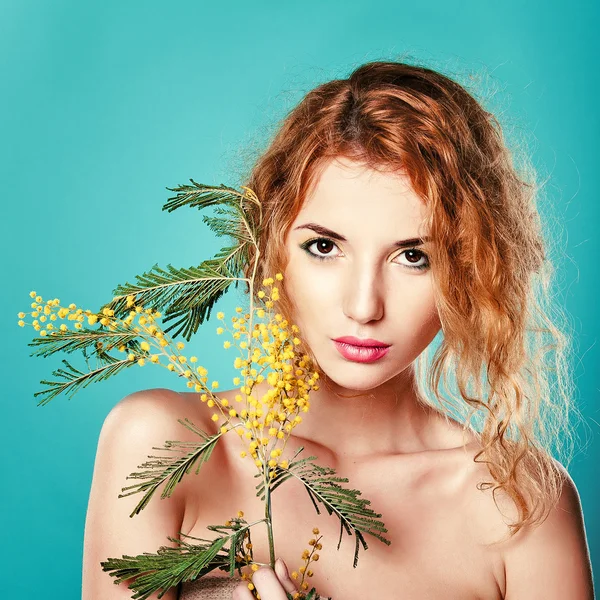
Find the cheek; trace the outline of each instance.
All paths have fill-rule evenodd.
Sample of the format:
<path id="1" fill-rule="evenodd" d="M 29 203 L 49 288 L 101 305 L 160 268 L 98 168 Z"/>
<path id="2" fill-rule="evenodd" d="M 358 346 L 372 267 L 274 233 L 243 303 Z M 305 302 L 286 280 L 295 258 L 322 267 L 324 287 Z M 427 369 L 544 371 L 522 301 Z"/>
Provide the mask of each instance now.
<path id="1" fill-rule="evenodd" d="M 430 280 L 423 278 L 422 285 L 416 285 L 412 284 L 410 294 L 398 294 L 400 301 L 393 304 L 391 319 L 395 324 L 396 334 L 405 347 L 414 347 L 419 354 L 435 337 L 441 326 Z"/>
<path id="2" fill-rule="evenodd" d="M 299 328 L 304 329 L 304 324 L 308 327 L 320 326 L 321 320 L 325 320 L 328 307 L 339 305 L 340 300 L 336 294 L 336 286 L 332 277 L 325 269 L 316 269 L 309 263 L 301 258 L 296 260 L 291 258 L 284 273 L 284 288 L 291 302 L 293 311 L 292 320 Z"/>

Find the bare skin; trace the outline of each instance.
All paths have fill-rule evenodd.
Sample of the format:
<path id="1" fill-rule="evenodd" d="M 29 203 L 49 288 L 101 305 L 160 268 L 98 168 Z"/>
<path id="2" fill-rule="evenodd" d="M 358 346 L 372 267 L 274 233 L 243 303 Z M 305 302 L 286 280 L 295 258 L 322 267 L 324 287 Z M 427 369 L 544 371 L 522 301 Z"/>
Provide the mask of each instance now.
<path id="1" fill-rule="evenodd" d="M 338 475 L 349 478 L 348 486 L 361 490 L 362 496 L 370 500 L 372 509 L 380 513 L 389 533 L 384 535 L 393 543 L 389 546 L 367 535 L 368 550 L 360 550 L 358 568 L 353 568 L 354 539 L 345 534 L 338 551 L 339 520 L 323 511 L 318 516 L 303 487 L 290 480 L 279 487 L 272 498 L 276 555 L 284 560 L 290 572 L 303 564 L 300 556 L 312 534 L 312 527 L 318 527 L 323 538 L 319 561 L 313 564 L 314 576 L 307 581 L 324 596 L 348 600 L 365 598 L 490 600 L 504 598 L 503 566 L 499 551 L 484 548 L 481 543 L 493 541 L 492 536 L 504 534 L 501 517 L 488 493 L 476 491 L 475 486 L 485 467 L 471 462 L 477 443 L 474 438 L 463 448 L 461 426 L 448 426 L 443 418 L 432 416 L 431 427 L 437 431 L 438 448 L 411 453 L 344 459 L 335 454 L 331 449 L 301 437 L 301 427 L 289 439 L 283 456 L 289 459 L 300 446 L 304 446 L 303 456 L 318 456 L 317 464 L 335 468 Z M 187 501 L 182 531 L 193 536 L 211 539 L 215 536 L 205 525 L 222 523 L 243 509 L 245 519 L 251 522 L 264 517 L 264 505 L 256 495 L 256 468 L 251 460 L 239 456 L 244 446 L 236 434 L 225 435 L 201 474 L 185 481 Z M 265 527 L 257 526 L 252 531 L 254 558 L 260 563 L 269 563 L 268 541 Z M 206 417 L 207 409 L 199 405 L 197 395 L 190 393 L 188 400 L 196 420 L 208 432 L 217 433 L 217 425 Z M 219 394 L 232 401 L 237 389 Z M 214 576 L 228 576 L 219 571 Z"/>
<path id="2" fill-rule="evenodd" d="M 430 243 L 399 250 L 394 241 L 428 236 L 423 229 L 424 207 L 405 176 L 376 172 L 346 159 L 329 163 L 290 229 L 286 242 L 289 261 L 282 281 L 295 303 L 294 320 L 326 375 L 325 385 L 311 394 L 311 408 L 286 445 L 288 459 L 298 447 L 305 446 L 304 456 L 316 455 L 320 464 L 332 467 L 370 500 L 388 528 L 389 547 L 373 537 L 367 540 L 370 548 L 359 557 L 359 568 L 353 569 L 354 540 L 346 537 L 338 552 L 339 521 L 325 513 L 318 516 L 304 488 L 289 481 L 277 490 L 273 504 L 276 552 L 293 571 L 301 565 L 300 557 L 315 525 L 323 535 L 323 548 L 311 582 L 322 595 L 337 598 L 457 598 L 502 598 L 504 586 L 502 562 L 498 553 L 482 548 L 491 533 L 503 534 L 499 513 L 490 516 L 490 499 L 479 499 L 475 485 L 486 474 L 471 460 L 479 447 L 474 432 L 463 433 L 460 425 L 417 401 L 411 364 L 441 330 L 425 251 Z M 253 461 L 239 458 L 242 445 L 237 436 L 227 436 L 217 462 L 222 465 L 210 479 L 210 490 L 189 492 L 199 508 L 187 504 L 185 524 L 191 535 L 206 536 L 205 526 L 243 510 L 248 520 L 263 518 L 264 507 L 256 495 Z M 331 340 L 345 335 L 376 339 L 391 345 L 387 356 L 374 363 L 360 363 L 343 358 Z M 252 535 L 256 561 L 268 563 L 266 530 Z M 282 590 L 270 589 L 265 596 L 259 588 L 262 600 L 278 600 Z M 315 224 L 345 237 L 344 241 L 314 229 Z M 241 585 L 237 599 L 250 598 Z M 268 389 L 263 382 L 256 393 L 257 398 Z"/>
<path id="3" fill-rule="evenodd" d="M 472 462 L 480 447 L 477 434 L 420 402 L 416 394 L 412 365 L 441 329 L 433 294 L 432 275 L 427 266 L 427 244 L 398 248 L 395 241 L 427 236 L 422 203 L 403 176 L 373 172 L 349 161 L 335 161 L 326 168 L 285 238 L 289 261 L 282 280 L 295 304 L 294 320 L 325 374 L 319 389 L 311 393 L 311 408 L 289 438 L 282 459 L 289 458 L 303 445 L 303 456 L 317 455 L 319 464 L 331 467 L 372 503 L 369 507 L 383 516 L 391 546 L 367 535 L 368 550 L 360 552 L 358 567 L 353 569 L 354 540 L 345 533 L 338 551 L 339 520 L 323 511 L 318 516 L 305 490 L 292 480 L 279 487 L 273 497 L 275 551 L 292 572 L 302 564 L 300 559 L 315 526 L 321 531 L 323 547 L 309 582 L 321 595 L 339 600 L 455 600 L 591 600 L 593 593 L 581 508 L 574 484 L 568 479 L 560 504 L 539 529 L 516 536 L 508 545 L 485 546 L 502 538 L 516 514 L 498 493 L 499 511 L 489 490 L 479 491 L 476 484 L 492 480 L 485 464 Z M 107 558 L 153 551 L 179 532 L 208 540 L 215 536 L 206 525 L 223 523 L 242 509 L 248 522 L 264 518 L 264 505 L 256 496 L 257 470 L 252 460 L 238 455 L 244 447 L 236 434 L 225 435 L 198 475 L 186 475 L 169 500 L 153 499 L 135 519 L 127 518 L 140 497 L 116 499 L 127 478 L 163 440 L 198 441 L 196 436 L 176 422 L 185 417 L 209 433 L 215 433 L 218 427 L 196 394 L 157 389 L 130 394 L 110 412 L 101 432 L 87 516 L 84 550 L 83 600 L 130 598 L 126 585 L 115 586 L 97 564 Z M 373 338 L 390 345 L 387 355 L 372 364 L 343 358 L 331 339 L 342 336 Z M 277 577 L 270 569 L 261 568 L 252 577 L 262 600 L 284 600 L 295 584 Z M 269 563 L 267 529 L 259 525 L 252 530 L 255 561 Z M 252 600 L 243 582 L 233 592 L 233 600 Z M 234 406 L 237 389 L 218 393 Z M 314 224 L 339 234 L 337 238 L 314 231 Z M 258 398 L 268 389 L 263 381 L 254 392 Z M 176 600 L 176 590 L 168 590 L 162 600 Z"/>

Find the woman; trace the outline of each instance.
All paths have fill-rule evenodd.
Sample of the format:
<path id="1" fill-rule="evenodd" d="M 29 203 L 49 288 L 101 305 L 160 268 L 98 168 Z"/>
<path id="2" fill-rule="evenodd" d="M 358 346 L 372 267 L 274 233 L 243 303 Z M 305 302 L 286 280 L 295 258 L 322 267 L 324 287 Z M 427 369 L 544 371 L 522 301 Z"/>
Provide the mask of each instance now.
<path id="1" fill-rule="evenodd" d="M 261 235 L 258 281 L 272 273 L 283 272 L 278 311 L 299 327 L 304 347 L 321 374 L 322 386 L 311 394 L 311 408 L 286 445 L 290 455 L 300 446 L 345 478 L 383 515 L 390 547 L 371 540 L 356 569 L 352 568 L 353 544 L 346 542 L 337 551 L 338 521 L 326 514 L 317 515 L 304 490 L 290 482 L 278 489 L 273 501 L 276 552 L 293 570 L 314 525 L 324 536 L 311 583 L 321 595 L 339 599 L 505 599 L 586 600 L 593 598 L 591 569 L 578 493 L 565 468 L 550 455 L 551 443 L 569 444 L 571 404 L 566 337 L 556 325 L 544 290 L 551 273 L 535 203 L 535 186 L 513 164 L 498 124 L 464 88 L 434 70 L 398 62 L 373 62 L 356 69 L 348 79 L 329 81 L 310 92 L 287 118 L 247 179 L 269 217 Z M 262 518 L 265 509 L 256 495 L 253 465 L 239 459 L 238 436 L 225 436 L 199 474 L 182 480 L 170 501 L 152 503 L 134 519 L 128 519 L 127 499 L 116 500 L 125 479 L 146 457 L 148 448 L 167 439 L 189 439 L 176 420 L 185 416 L 209 433 L 217 429 L 195 394 L 158 389 L 139 392 L 122 400 L 109 414 L 101 431 L 86 525 L 83 598 L 129 598 L 126 585 L 116 586 L 96 566 L 108 556 L 133 555 L 164 544 L 165 537 L 181 531 L 195 537 L 213 538 L 205 525 L 221 522 L 242 508 L 248 521 Z M 209 583 L 222 598 L 251 599 L 247 583 L 222 576 L 182 585 L 180 599 L 209 598 Z M 294 579 L 263 566 L 252 579 L 262 600 L 283 600 L 297 589 Z M 266 532 L 255 528 L 252 535 L 255 561 L 269 563 Z M 441 340 L 430 365 L 428 352 L 439 332 Z M 547 371 L 555 369 L 557 385 L 551 389 Z M 238 388 L 219 394 L 229 399 Z M 175 589 L 162 598 L 178 598 Z M 258 395 L 269 388 L 259 383 Z"/>

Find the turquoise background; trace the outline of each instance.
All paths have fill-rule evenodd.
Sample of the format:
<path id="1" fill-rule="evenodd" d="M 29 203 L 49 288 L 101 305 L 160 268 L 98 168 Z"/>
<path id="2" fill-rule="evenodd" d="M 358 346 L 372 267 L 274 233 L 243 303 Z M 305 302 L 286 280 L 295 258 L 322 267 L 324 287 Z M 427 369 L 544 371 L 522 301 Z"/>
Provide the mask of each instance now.
<path id="1" fill-rule="evenodd" d="M 529 145 L 541 177 L 549 177 L 541 207 L 558 228 L 556 299 L 570 313 L 575 333 L 577 399 L 588 424 L 579 430 L 583 441 L 570 469 L 581 495 L 596 581 L 600 575 L 600 486 L 596 471 L 600 455 L 597 368 L 599 361 L 597 308 L 599 243 L 598 124 L 598 3 L 580 1 L 564 2 L 409 2 L 253 2 L 201 3 L 33 1 L 0 1 L 0 174 L 2 185 L 2 292 L 3 451 L 1 507 L 4 597 L 80 599 L 83 529 L 97 439 L 104 418 L 114 404 L 133 390 L 162 386 L 185 389 L 163 369 L 132 369 L 105 383 L 92 385 L 69 400 L 62 395 L 40 408 L 33 396 L 60 360 L 29 358 L 32 330 L 17 327 L 17 313 L 30 307 L 29 291 L 92 309 L 109 299 L 114 288 L 157 263 L 191 267 L 221 247 L 191 208 L 164 214 L 160 209 L 171 193 L 164 188 L 190 182 L 236 184 L 279 120 L 312 87 L 331 78 L 344 77 L 364 61 L 408 57 L 468 82 L 470 72 L 485 90 L 498 92 L 488 106 L 497 112 L 510 138 Z M 225 351 L 205 352 L 222 346 L 209 324 L 192 341 L 212 376 L 232 388 L 233 368 Z M 238 300 L 229 292 L 218 307 L 231 314 Z"/>

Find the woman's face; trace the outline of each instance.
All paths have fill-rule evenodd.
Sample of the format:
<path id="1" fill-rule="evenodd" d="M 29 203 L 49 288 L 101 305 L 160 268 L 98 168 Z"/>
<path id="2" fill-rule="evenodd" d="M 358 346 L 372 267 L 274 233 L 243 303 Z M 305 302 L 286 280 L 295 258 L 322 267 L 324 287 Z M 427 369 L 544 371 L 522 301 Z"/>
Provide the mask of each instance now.
<path id="1" fill-rule="evenodd" d="M 300 329 L 300 335 L 313 352 L 321 368 L 337 385 L 356 390 L 367 390 L 378 386 L 404 371 L 431 342 L 441 327 L 433 296 L 432 279 L 427 252 L 429 242 L 419 245 L 414 241 L 400 248 L 396 242 L 427 236 L 421 228 L 425 214 L 423 203 L 412 189 L 408 178 L 401 175 L 379 173 L 347 159 L 338 159 L 328 164 L 291 227 L 285 242 L 289 258 L 283 282 L 295 307 L 293 321 Z M 374 339 L 389 346 L 386 354 L 375 360 L 364 351 L 358 353 L 371 362 L 360 362 L 355 355 L 342 354 L 353 349 L 332 341 L 343 336 Z"/>

